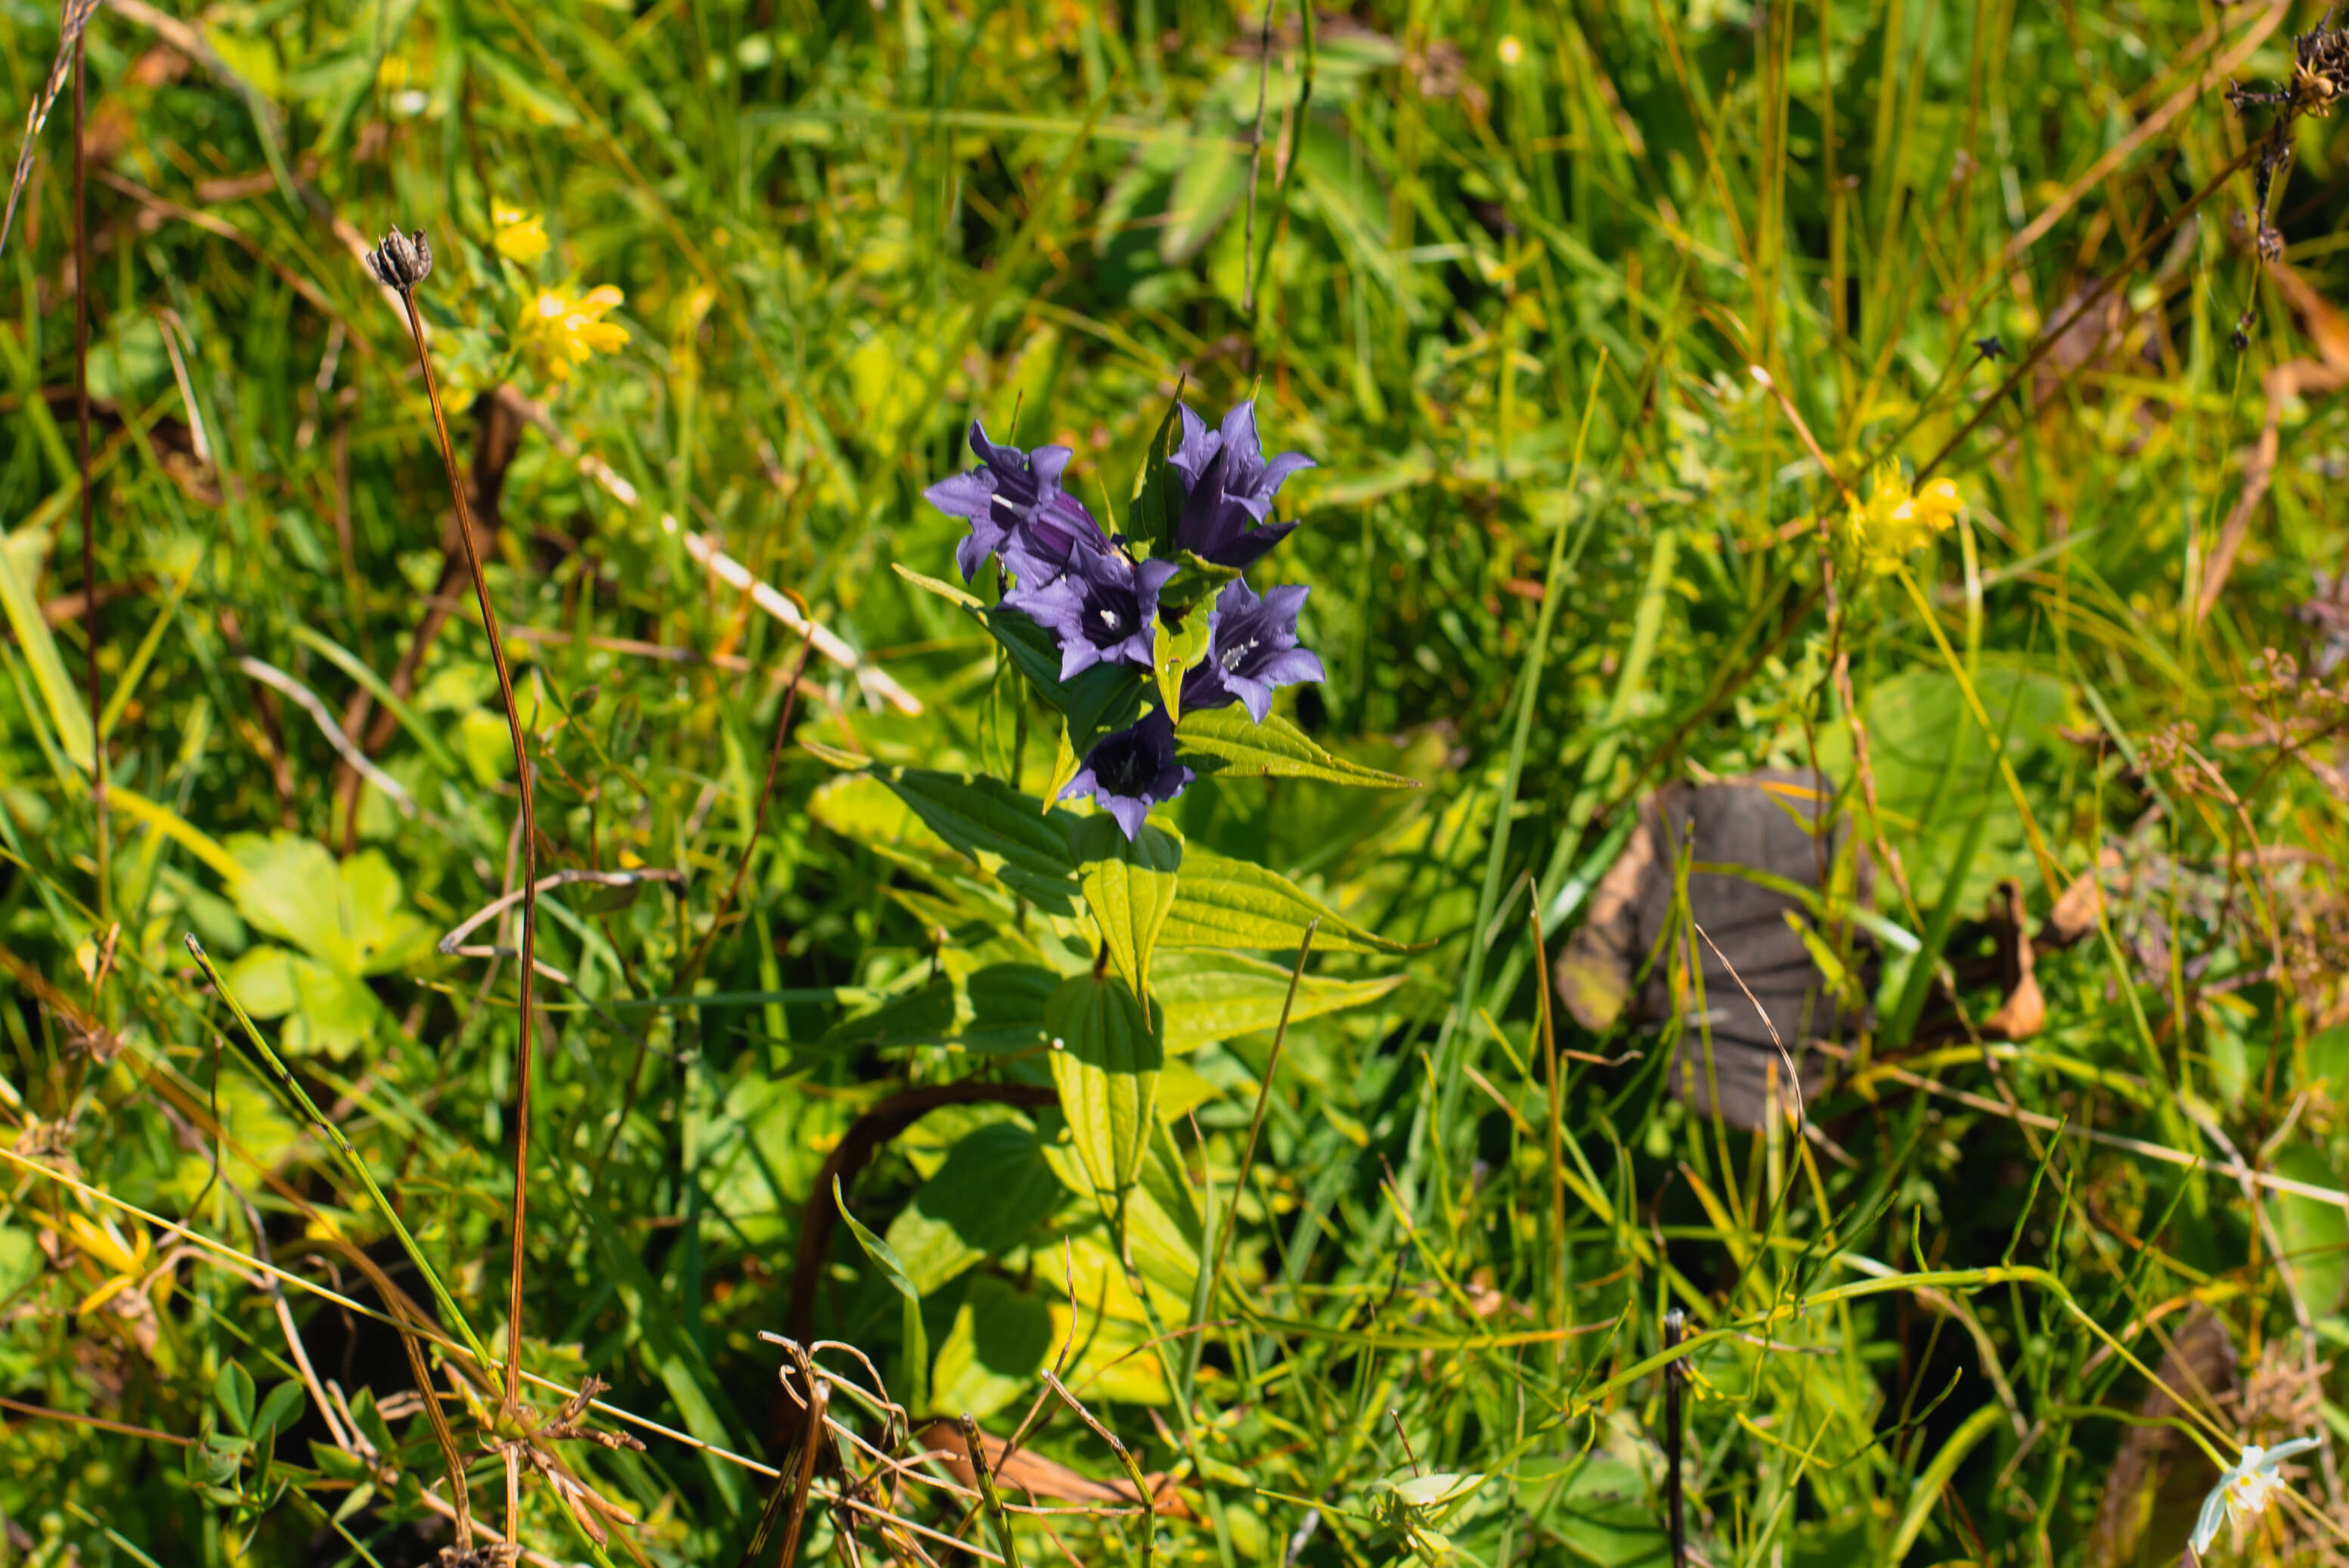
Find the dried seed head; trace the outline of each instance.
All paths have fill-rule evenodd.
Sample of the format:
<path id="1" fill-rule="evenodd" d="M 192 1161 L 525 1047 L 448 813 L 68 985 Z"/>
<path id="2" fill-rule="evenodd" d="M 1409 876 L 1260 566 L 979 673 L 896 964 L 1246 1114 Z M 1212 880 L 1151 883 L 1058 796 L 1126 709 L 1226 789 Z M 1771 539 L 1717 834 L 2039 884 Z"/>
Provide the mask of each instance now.
<path id="1" fill-rule="evenodd" d="M 429 276 L 433 260 L 425 232 L 419 229 L 406 236 L 395 229 L 387 234 L 378 248 L 366 255 L 367 269 L 383 285 L 405 292 L 413 289 Z"/>

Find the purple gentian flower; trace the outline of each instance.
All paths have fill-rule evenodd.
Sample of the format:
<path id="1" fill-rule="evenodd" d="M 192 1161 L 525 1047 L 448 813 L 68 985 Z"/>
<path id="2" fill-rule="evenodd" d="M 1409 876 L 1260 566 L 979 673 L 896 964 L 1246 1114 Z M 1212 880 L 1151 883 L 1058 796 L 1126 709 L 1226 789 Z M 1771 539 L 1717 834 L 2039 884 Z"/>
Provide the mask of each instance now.
<path id="1" fill-rule="evenodd" d="M 1326 673 L 1318 655 L 1298 646 L 1297 619 L 1309 590 L 1303 586 L 1276 586 L 1259 597 L 1240 579 L 1225 585 L 1210 616 L 1209 655 L 1185 676 L 1180 702 L 1185 711 L 1242 703 L 1257 724 L 1268 714 L 1274 690 L 1282 686 L 1326 680 Z"/>
<path id="2" fill-rule="evenodd" d="M 1267 522 L 1275 494 L 1289 474 L 1315 465 L 1313 459 L 1292 451 L 1266 461 L 1257 430 L 1253 400 L 1244 401 L 1226 414 L 1219 430 L 1211 431 L 1187 404 L 1179 407 L 1184 435 L 1167 461 L 1184 479 L 1186 499 L 1176 526 L 1176 544 L 1214 563 L 1243 569 L 1263 555 L 1298 525 Z"/>
<path id="3" fill-rule="evenodd" d="M 1159 707 L 1128 727 L 1107 736 L 1091 748 L 1081 769 L 1061 793 L 1061 799 L 1089 795 L 1115 819 L 1130 841 L 1136 838 L 1151 807 L 1175 799 L 1196 777 L 1193 769 L 1178 762 L 1174 747 L 1174 728 L 1164 709 Z"/>
<path id="4" fill-rule="evenodd" d="M 1066 559 L 1064 571 L 1039 586 L 1019 553 L 1011 557 L 1021 583 L 1004 595 L 1004 602 L 1054 634 L 1063 655 L 1060 677 L 1064 683 L 1099 663 L 1123 663 L 1152 669 L 1154 630 L 1161 588 L 1180 568 L 1176 562 L 1148 560 L 1137 565 L 1117 551 L 1076 551 Z"/>
<path id="5" fill-rule="evenodd" d="M 1044 536 L 1034 554 L 1063 562 L 1077 548 L 1107 549 L 1107 539 L 1083 505 L 1061 489 L 1061 477 L 1073 455 L 1069 448 L 1050 444 L 1030 451 L 991 442 L 979 421 L 972 421 L 968 441 L 981 466 L 933 485 L 924 491 L 926 499 L 945 514 L 968 520 L 971 531 L 957 546 L 957 561 L 968 583 L 989 556 L 1017 542 L 1021 529 Z"/>

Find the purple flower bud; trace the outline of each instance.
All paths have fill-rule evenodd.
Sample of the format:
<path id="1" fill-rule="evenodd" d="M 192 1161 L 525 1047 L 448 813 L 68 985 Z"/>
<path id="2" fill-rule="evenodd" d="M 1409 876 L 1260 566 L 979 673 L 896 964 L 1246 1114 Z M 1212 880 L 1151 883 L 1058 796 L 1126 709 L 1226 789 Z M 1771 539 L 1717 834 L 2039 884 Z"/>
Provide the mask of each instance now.
<path id="1" fill-rule="evenodd" d="M 1114 550 L 1076 550 L 1065 558 L 1062 572 L 1041 582 L 1033 558 L 1017 545 L 1008 557 L 1021 578 L 1019 585 L 1005 594 L 1003 601 L 1056 635 L 1063 655 L 1060 678 L 1064 682 L 1099 663 L 1125 663 L 1147 669 L 1152 668 L 1154 628 L 1161 589 L 1181 568 L 1174 562 L 1149 560 L 1137 565 Z"/>
<path id="2" fill-rule="evenodd" d="M 1313 459 L 1294 451 L 1265 460 L 1250 399 L 1228 411 L 1219 430 L 1211 431 L 1187 405 L 1181 407 L 1182 437 L 1168 462 L 1184 479 L 1186 499 L 1176 526 L 1176 543 L 1212 562 L 1242 569 L 1257 560 L 1296 527 L 1296 523 L 1267 523 L 1277 490 L 1291 473 L 1314 466 Z"/>
<path id="3" fill-rule="evenodd" d="M 1208 657 L 1185 676 L 1180 705 L 1185 711 L 1243 703 L 1256 723 L 1262 723 L 1268 713 L 1274 690 L 1279 686 L 1327 679 L 1319 655 L 1298 646 L 1297 619 L 1309 590 L 1302 586 L 1277 586 L 1259 597 L 1240 579 L 1225 585 L 1211 614 Z"/>
<path id="4" fill-rule="evenodd" d="M 1066 446 L 1044 446 L 1027 452 L 990 441 L 979 421 L 973 420 L 968 441 L 982 465 L 927 488 L 924 496 L 941 512 L 968 521 L 971 530 L 957 547 L 957 561 L 968 583 L 989 556 L 1006 549 L 1025 532 L 1035 534 L 1030 552 L 1037 561 L 1060 562 L 1051 574 L 1064 569 L 1067 559 L 1079 550 L 1106 551 L 1108 540 L 1082 504 L 1061 490 L 1060 479 L 1072 455 Z M 1024 577 L 1030 574 L 1008 553 L 1007 563 Z"/>
<path id="5" fill-rule="evenodd" d="M 1195 778 L 1194 770 L 1176 760 L 1174 727 L 1164 709 L 1154 709 L 1133 726 L 1105 737 L 1088 752 L 1084 765 L 1060 794 L 1062 800 L 1089 795 L 1117 821 L 1130 841 L 1136 838 L 1151 807 L 1175 799 Z"/>

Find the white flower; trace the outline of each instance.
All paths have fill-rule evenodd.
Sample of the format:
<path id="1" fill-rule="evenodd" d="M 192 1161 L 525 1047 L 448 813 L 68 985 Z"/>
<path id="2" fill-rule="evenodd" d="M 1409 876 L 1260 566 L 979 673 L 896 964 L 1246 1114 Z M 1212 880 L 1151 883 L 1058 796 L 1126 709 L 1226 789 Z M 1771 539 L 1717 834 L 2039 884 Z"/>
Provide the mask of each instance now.
<path id="1" fill-rule="evenodd" d="M 2222 1522 L 2251 1517 L 2263 1511 L 2282 1483 L 2276 1471 L 2283 1460 L 2319 1446 L 2321 1439 L 2317 1435 L 2286 1440 L 2271 1449 L 2245 1444 L 2236 1465 L 2226 1472 L 2204 1501 L 2190 1542 L 2196 1560 L 2201 1559 L 2214 1542 Z"/>

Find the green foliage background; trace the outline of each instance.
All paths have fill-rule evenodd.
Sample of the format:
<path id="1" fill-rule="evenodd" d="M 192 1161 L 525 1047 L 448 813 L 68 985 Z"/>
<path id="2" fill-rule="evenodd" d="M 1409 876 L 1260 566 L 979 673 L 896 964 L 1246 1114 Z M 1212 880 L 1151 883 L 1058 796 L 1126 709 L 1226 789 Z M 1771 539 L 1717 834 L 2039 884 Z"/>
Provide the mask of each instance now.
<path id="1" fill-rule="evenodd" d="M 1133 1202 L 1132 1271 L 1071 1131 L 1041 1097 L 920 1119 L 843 1183 L 809 1326 L 861 1348 L 916 1417 L 969 1413 L 1008 1435 L 1052 1364 L 1189 1514 L 1020 1516 L 1020 1551 L 1314 1565 L 1663 1562 L 1661 1312 L 1692 1318 L 1691 1542 L 1710 1563 L 2172 1562 L 2215 1476 L 2179 1430 L 2138 1424 L 2149 1371 L 2215 1313 L 2232 1402 L 2196 1405 L 2227 1459 L 2237 1441 L 2342 1431 L 2340 411 L 2314 377 L 2276 399 L 2274 484 L 2208 615 L 2196 613 L 2263 416 L 2262 375 L 2323 360 L 2344 205 L 2333 123 L 2302 119 L 2271 211 L 2285 267 L 2249 255 L 2248 172 L 2163 229 L 2267 122 L 2223 101 L 2228 78 L 2283 79 L 2310 8 L 1387 0 L 1319 16 L 1197 0 L 113 1 L 88 31 L 90 377 L 103 738 L 116 791 L 99 888 L 82 663 L 67 108 L 0 263 L 0 1555 L 37 1562 L 423 1562 L 450 1539 L 419 1489 L 446 1490 L 397 1335 L 256 1265 L 382 1302 L 337 1237 L 429 1304 L 381 1212 L 245 1047 L 181 938 L 197 934 L 483 1337 L 503 1345 L 515 965 L 435 949 L 512 883 L 513 765 L 406 332 L 356 247 L 395 224 L 429 232 L 437 268 L 421 294 L 460 459 L 480 464 L 497 387 L 541 409 L 510 428 L 489 570 L 539 756 L 543 869 L 656 869 L 683 883 L 550 894 L 524 1329 L 533 1370 L 662 1426 L 642 1453 L 564 1448 L 650 1560 L 730 1560 L 750 1539 L 778 1460 L 778 1350 L 821 1170 L 863 1114 L 909 1088 L 1052 1083 L 1044 997 L 1089 962 L 1066 872 L 1013 851 L 1040 815 L 959 841 L 881 782 L 786 745 L 754 839 L 782 686 L 800 650 L 692 547 L 726 551 L 918 700 L 907 713 L 828 657 L 810 665 L 795 738 L 878 766 L 1013 779 L 1032 793 L 1056 735 L 973 624 L 889 569 L 944 576 L 959 526 L 920 501 L 968 424 L 1076 448 L 1072 488 L 1121 517 L 1178 387 L 1211 414 L 1253 391 L 1271 448 L 1318 458 L 1283 493 L 1302 528 L 1268 566 L 1312 588 L 1306 629 L 1331 673 L 1287 700 L 1333 755 L 1423 787 L 1366 794 L 1299 779 L 1204 780 L 1164 817 L 1194 858 L 1282 872 L 1361 935 L 1311 960 L 1247 1191 L 1234 1187 L 1296 944 L 1169 941 L 1151 969 L 1167 1054 Z M 1660 1094 L 1671 1031 L 1538 1032 L 1535 912 L 1564 943 L 1648 789 L 1816 759 L 1903 876 L 1878 878 L 1880 1026 L 1813 1139 L 1723 1132 Z M 1764 367 L 1844 478 L 1870 458 L 1957 480 L 1971 511 L 1879 574 L 1847 558 L 1830 593 L 1814 520 L 1842 506 Z M 2002 996 L 1984 903 L 2017 881 L 2033 921 L 2102 862 L 2108 918 L 2041 954 L 2045 1028 L 1981 1039 Z M 2294 1561 L 2338 1553 L 2345 1513 L 2329 1449 L 2240 1550 Z M 558 374 L 524 327 L 543 294 L 613 285 L 627 342 Z M 58 18 L 0 0 L 0 101 L 35 101 Z M 370 693 L 380 785 L 342 794 L 338 725 Z M 1096 1480 L 1111 1451 L 1056 1402 L 1032 1446 Z M 525 1487 L 523 1522 L 562 1562 L 593 1549 L 549 1485 Z M 891 1505 L 975 1547 L 983 1522 L 913 1486 Z M 552 248 L 501 255 L 498 211 L 541 215 Z M 438 594 L 447 614 L 397 703 L 381 700 Z M 502 1472 L 453 1404 L 478 1510 Z M 2010 387 L 2020 359 L 2116 273 L 2111 294 Z M 818 1508 L 801 1555 L 846 1554 L 845 1514 Z"/>

